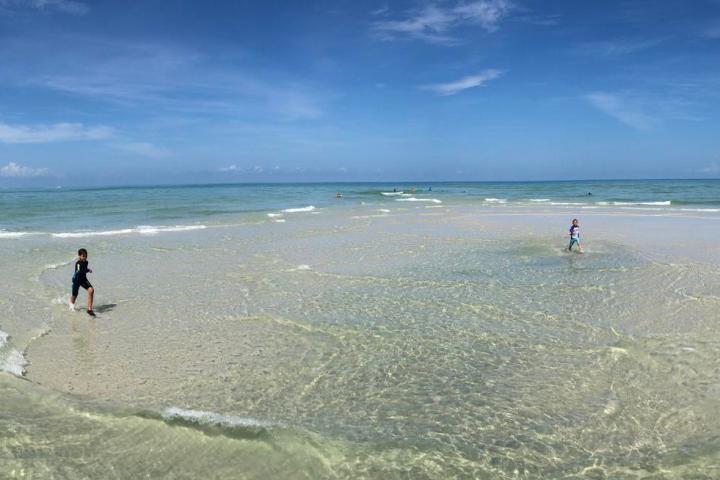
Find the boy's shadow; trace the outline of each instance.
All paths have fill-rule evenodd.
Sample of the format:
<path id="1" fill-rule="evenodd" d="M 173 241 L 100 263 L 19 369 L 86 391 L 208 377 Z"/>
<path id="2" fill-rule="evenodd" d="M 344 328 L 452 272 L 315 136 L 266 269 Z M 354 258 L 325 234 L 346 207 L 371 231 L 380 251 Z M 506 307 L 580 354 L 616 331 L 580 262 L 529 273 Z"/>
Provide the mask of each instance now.
<path id="1" fill-rule="evenodd" d="M 111 304 L 106 304 L 94 307 L 94 311 L 95 311 L 99 313 L 105 313 L 113 310 L 117 305 L 116 303 L 109 303 Z"/>

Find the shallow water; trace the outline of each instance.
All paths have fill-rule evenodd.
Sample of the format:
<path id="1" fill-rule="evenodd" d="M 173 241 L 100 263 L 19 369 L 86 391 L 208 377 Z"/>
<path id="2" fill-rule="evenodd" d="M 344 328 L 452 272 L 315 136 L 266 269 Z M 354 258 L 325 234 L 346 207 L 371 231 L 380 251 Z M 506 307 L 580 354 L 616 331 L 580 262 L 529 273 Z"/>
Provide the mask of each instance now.
<path id="1" fill-rule="evenodd" d="M 596 234 L 586 255 L 565 254 L 563 237 L 512 218 L 484 217 L 485 207 L 443 204 L 437 209 L 401 204 L 382 213 L 372 204 L 284 214 L 285 223 L 274 223 L 273 217 L 192 231 L 86 237 L 81 240 L 89 251 L 99 317 L 92 319 L 63 305 L 72 268 L 66 264 L 79 239 L 39 236 L 6 243 L 11 254 L 0 260 L 11 281 L 1 305 L 0 329 L 12 335 L 3 350 L 26 351 L 28 381 L 0 374 L 3 403 L 0 412 L 0 462 L 10 477 L 75 478 L 137 478 L 142 475 L 195 478 L 716 478 L 720 473 L 720 393 L 717 318 L 720 305 L 720 272 L 716 264 L 659 258 L 609 235 Z M 643 217 L 633 221 L 638 228 L 657 219 Z"/>

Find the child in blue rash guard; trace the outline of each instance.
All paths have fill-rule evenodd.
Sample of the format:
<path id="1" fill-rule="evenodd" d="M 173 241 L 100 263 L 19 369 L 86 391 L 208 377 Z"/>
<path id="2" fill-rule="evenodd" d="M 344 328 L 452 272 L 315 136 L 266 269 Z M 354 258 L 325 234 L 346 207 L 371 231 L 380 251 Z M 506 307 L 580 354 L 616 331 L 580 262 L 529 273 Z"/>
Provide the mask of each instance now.
<path id="1" fill-rule="evenodd" d="M 572 251 L 573 246 L 577 244 L 578 251 L 582 254 L 582 247 L 580 241 L 580 228 L 578 219 L 573 219 L 572 224 L 569 230 L 570 241 L 568 251 Z"/>
<path id="2" fill-rule="evenodd" d="M 95 316 L 93 309 L 94 288 L 87 279 L 87 273 L 92 273 L 92 270 L 88 268 L 88 263 L 87 258 L 88 254 L 86 249 L 82 248 L 78 250 L 78 259 L 75 264 L 74 274 L 72 278 L 72 292 L 69 306 L 71 311 L 75 311 L 75 302 L 79 292 L 80 287 L 86 289 L 88 294 L 87 313 L 91 316 Z"/>

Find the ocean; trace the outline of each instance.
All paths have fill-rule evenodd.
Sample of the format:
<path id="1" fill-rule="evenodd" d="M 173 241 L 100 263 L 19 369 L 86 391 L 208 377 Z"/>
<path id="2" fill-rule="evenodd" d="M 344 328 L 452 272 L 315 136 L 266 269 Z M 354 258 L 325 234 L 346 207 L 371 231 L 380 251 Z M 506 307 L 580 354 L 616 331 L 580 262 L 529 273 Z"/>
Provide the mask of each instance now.
<path id="1" fill-rule="evenodd" d="M 443 202 L 452 204 L 467 203 L 489 206 L 507 205 L 533 207 L 539 204 L 576 209 L 612 207 L 673 212 L 720 212 L 720 180 L 656 180 L 634 181 L 501 182 L 449 183 L 400 183 L 244 184 L 90 188 L 0 189 L 0 209 L 3 213 L 0 234 L 0 238 L 42 233 L 56 234 L 130 229 L 149 225 L 200 224 L 208 223 L 217 224 L 242 218 L 261 218 L 266 213 L 285 209 L 312 206 L 319 208 L 337 206 L 336 193 L 342 192 L 344 203 L 378 202 L 389 205 L 398 205 L 397 201 Z"/>
<path id="2" fill-rule="evenodd" d="M 720 332 L 720 255 L 716 242 L 720 229 L 720 180 L 554 182 L 211 185 L 95 188 L 0 189 L 0 238 L 3 291 L 0 302 L 0 478 L 379 478 L 480 478 L 497 479 L 572 478 L 718 478 L 720 474 Z M 86 316 L 84 291 L 73 313 L 67 307 L 74 256 L 80 246 L 88 249 L 97 318 Z M 570 219 L 580 218 L 585 254 L 565 252 Z"/>

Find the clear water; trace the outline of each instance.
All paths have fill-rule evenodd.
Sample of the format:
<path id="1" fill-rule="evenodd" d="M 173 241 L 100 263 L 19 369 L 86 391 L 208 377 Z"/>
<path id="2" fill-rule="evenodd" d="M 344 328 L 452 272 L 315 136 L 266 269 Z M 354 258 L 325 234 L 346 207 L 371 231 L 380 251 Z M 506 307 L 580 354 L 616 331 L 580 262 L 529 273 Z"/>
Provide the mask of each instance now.
<path id="1" fill-rule="evenodd" d="M 720 270 L 717 265 L 676 258 L 662 259 L 617 235 L 596 230 L 585 256 L 562 252 L 567 219 L 581 211 L 584 229 L 602 221 L 632 226 L 633 231 L 686 230 L 688 224 L 714 229 L 720 216 L 713 212 L 720 184 L 711 182 L 615 182 L 587 197 L 587 184 L 509 184 L 439 185 L 405 198 L 436 199 L 443 203 L 396 200 L 389 185 L 221 186 L 0 193 L 8 213 L 2 247 L 3 294 L 0 306 L 0 366 L 25 378 L 0 373 L 0 477 L 32 478 L 718 478 L 720 466 L 720 362 L 717 317 L 720 310 Z M 73 252 L 81 245 L 89 249 L 98 319 L 66 308 Z M 596 205 L 614 201 L 639 205 Z M 313 205 L 315 210 L 282 212 Z M 207 226 L 178 231 L 174 226 Z M 43 232 L 11 237 L 10 232 Z"/>

